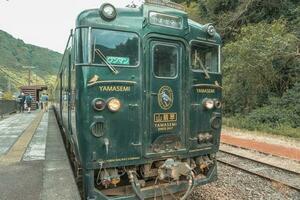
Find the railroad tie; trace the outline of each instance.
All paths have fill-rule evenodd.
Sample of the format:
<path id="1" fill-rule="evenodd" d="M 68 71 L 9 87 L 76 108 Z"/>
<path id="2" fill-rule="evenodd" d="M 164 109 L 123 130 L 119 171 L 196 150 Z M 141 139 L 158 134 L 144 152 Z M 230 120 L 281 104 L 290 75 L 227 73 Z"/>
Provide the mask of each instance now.
<path id="1" fill-rule="evenodd" d="M 3 164 L 8 164 L 16 162 L 20 162 L 26 150 L 28 145 L 32 138 L 42 118 L 44 113 L 40 111 L 31 123 L 25 130 L 19 138 L 6 154 L 0 157 L 0 163 Z"/>

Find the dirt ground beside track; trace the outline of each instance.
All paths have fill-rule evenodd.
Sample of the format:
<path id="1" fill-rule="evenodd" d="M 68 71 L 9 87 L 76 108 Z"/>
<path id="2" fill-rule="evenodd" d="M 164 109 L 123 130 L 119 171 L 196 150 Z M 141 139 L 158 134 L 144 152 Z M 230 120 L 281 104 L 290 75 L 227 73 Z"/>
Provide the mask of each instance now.
<path id="1" fill-rule="evenodd" d="M 270 144 L 273 144 L 285 146 L 299 149 L 300 151 L 300 139 L 296 139 L 282 136 L 270 134 L 269 133 L 254 131 L 250 131 L 233 128 L 227 127 L 222 127 L 222 133 L 232 136 L 240 138 L 258 141 L 262 142 L 266 142 Z"/>

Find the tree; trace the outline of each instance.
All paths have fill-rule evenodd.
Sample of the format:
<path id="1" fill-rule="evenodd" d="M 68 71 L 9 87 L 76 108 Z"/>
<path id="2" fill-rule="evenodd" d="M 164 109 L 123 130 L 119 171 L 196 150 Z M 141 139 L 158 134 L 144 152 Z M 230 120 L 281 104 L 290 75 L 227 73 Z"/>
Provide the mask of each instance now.
<path id="1" fill-rule="evenodd" d="M 11 92 L 8 91 L 3 93 L 3 98 L 2 96 L 3 100 L 13 100 L 13 96 Z"/>
<path id="2" fill-rule="evenodd" d="M 299 18 L 300 10 L 300 1 L 296 0 L 202 0 L 198 2 L 199 10 L 199 14 L 203 21 L 208 21 L 216 23 L 217 30 L 221 33 L 223 40 L 226 42 L 233 39 L 239 33 L 242 26 L 252 23 L 258 23 L 264 21 L 270 23 L 274 20 L 279 20 L 277 19 L 283 18 L 287 21 L 289 21 L 291 25 L 297 25 L 290 28 L 295 29 L 299 29 L 299 24 L 300 16 Z"/>
<path id="3" fill-rule="evenodd" d="M 227 112 L 232 113 L 242 112 L 243 113 L 247 113 L 255 108 L 268 103 L 268 98 L 277 87 L 277 83 L 287 78 L 282 73 L 281 68 L 276 65 L 275 61 L 279 59 L 285 63 L 284 57 L 294 57 L 295 60 L 297 45 L 297 39 L 294 34 L 288 33 L 285 22 L 281 20 L 277 20 L 270 24 L 263 22 L 256 24 L 245 26 L 241 29 L 241 33 L 237 36 L 236 41 L 228 43 L 223 49 L 225 58 L 223 67 L 224 77 L 224 97 L 226 106 L 225 108 Z M 287 75 L 288 82 L 292 78 Z"/>

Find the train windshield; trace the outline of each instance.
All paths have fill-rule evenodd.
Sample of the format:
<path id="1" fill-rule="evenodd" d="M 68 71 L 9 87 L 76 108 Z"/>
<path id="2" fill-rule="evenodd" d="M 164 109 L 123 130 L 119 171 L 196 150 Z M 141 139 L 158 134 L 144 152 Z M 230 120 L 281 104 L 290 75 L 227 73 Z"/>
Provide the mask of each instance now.
<path id="1" fill-rule="evenodd" d="M 219 71 L 219 47 L 202 43 L 193 43 L 191 47 L 191 57 L 192 69 L 197 70 L 204 70 L 208 72 L 218 73 Z"/>
<path id="2" fill-rule="evenodd" d="M 91 43 L 92 52 L 91 50 L 92 56 L 92 63 L 95 64 L 106 65 L 106 63 L 110 64 L 114 66 L 137 66 L 139 63 L 139 40 L 138 35 L 134 33 L 114 31 L 108 30 L 97 29 L 93 29 L 91 39 L 92 45 Z"/>

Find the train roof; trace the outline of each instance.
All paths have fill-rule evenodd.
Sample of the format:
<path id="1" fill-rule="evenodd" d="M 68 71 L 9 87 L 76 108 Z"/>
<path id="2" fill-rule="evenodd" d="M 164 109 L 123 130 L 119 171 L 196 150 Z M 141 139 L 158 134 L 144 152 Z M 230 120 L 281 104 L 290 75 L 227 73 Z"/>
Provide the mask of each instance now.
<path id="1" fill-rule="evenodd" d="M 78 15 L 76 22 L 76 28 L 81 27 L 90 27 L 126 31 L 132 31 L 137 33 L 141 35 L 150 32 L 158 33 L 177 36 L 184 37 L 191 40 L 197 38 L 202 40 L 206 40 L 220 44 L 221 44 L 221 39 L 220 35 L 216 32 L 213 36 L 207 34 L 206 25 L 201 24 L 189 19 L 187 14 L 185 11 L 174 8 L 158 5 L 144 4 L 137 8 L 116 8 L 117 12 L 117 17 L 113 20 L 109 21 L 105 20 L 101 17 L 100 9 L 93 9 L 85 10 Z M 149 13 L 152 12 L 159 13 L 163 15 L 179 17 L 182 19 L 182 28 L 179 29 L 161 26 L 153 25 L 149 24 Z"/>

